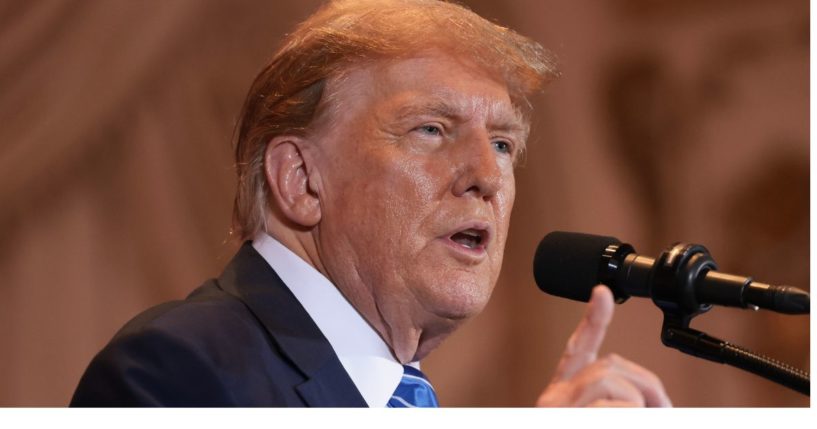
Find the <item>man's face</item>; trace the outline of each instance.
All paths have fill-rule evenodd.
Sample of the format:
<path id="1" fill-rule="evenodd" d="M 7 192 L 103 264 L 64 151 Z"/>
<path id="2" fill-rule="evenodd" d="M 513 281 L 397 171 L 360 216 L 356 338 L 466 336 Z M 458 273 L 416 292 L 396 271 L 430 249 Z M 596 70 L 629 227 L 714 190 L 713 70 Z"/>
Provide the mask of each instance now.
<path id="1" fill-rule="evenodd" d="M 329 121 L 316 132 L 319 150 L 321 220 L 316 234 L 318 253 L 327 275 L 384 337 L 399 336 L 398 330 L 415 329 L 433 331 L 433 324 L 454 324 L 479 312 L 485 306 L 499 275 L 515 191 L 514 160 L 524 146 L 527 128 L 510 101 L 505 85 L 470 64 L 442 54 L 433 53 L 415 58 L 379 63 L 352 71 L 342 79 L 329 83 L 328 92 L 334 105 Z"/>

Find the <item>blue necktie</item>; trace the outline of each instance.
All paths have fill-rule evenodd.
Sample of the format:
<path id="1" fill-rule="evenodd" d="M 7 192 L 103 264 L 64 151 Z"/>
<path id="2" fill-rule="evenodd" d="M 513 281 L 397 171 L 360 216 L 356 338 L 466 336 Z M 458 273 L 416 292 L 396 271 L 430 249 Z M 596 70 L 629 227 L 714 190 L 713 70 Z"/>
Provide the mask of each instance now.
<path id="1" fill-rule="evenodd" d="M 436 395 L 433 388 L 423 373 L 414 367 L 403 365 L 404 373 L 400 383 L 386 406 L 395 408 L 416 407 L 438 407 Z"/>

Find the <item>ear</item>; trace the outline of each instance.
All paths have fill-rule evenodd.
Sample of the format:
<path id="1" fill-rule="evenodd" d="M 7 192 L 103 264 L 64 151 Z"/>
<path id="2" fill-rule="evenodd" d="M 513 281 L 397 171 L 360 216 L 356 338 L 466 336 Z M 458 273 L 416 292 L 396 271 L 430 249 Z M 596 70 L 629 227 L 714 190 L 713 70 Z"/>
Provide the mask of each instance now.
<path id="1" fill-rule="evenodd" d="M 317 194 L 314 179 L 310 180 L 309 167 L 303 154 L 302 149 L 306 143 L 303 138 L 291 136 L 279 136 L 272 139 L 266 147 L 264 159 L 264 169 L 267 182 L 271 191 L 270 199 L 288 220 L 298 225 L 309 228 L 317 225 L 321 218 L 320 201 Z"/>

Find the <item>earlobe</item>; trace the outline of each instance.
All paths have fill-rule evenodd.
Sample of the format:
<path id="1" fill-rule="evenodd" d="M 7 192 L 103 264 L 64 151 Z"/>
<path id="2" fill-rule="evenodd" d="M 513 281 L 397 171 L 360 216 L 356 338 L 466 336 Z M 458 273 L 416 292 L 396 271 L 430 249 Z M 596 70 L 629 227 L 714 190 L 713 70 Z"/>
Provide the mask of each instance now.
<path id="1" fill-rule="evenodd" d="M 305 142 L 302 138 L 291 136 L 279 136 L 270 141 L 265 151 L 264 162 L 264 169 L 266 178 L 270 191 L 270 203 L 276 206 L 278 210 L 288 221 L 306 228 L 314 227 L 320 220 L 321 216 L 320 203 L 316 185 L 310 178 L 310 169 L 315 167 L 308 164 L 302 152 Z"/>

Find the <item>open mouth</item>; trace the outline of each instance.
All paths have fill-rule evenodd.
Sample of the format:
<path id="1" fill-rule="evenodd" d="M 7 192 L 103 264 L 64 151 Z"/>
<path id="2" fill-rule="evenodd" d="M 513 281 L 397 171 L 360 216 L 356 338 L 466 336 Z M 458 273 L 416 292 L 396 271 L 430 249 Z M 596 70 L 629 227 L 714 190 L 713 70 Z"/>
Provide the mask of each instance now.
<path id="1" fill-rule="evenodd" d="M 484 247 L 483 243 L 486 243 L 487 239 L 487 230 L 470 228 L 456 233 L 450 236 L 450 239 L 454 242 L 469 249 L 480 249 Z"/>

